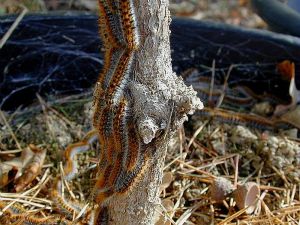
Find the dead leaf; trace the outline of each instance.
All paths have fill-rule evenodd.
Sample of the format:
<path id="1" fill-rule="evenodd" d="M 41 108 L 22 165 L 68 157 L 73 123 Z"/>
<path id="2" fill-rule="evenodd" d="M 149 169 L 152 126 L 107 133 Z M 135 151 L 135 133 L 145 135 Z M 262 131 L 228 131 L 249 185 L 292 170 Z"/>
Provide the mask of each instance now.
<path id="1" fill-rule="evenodd" d="M 13 182 L 15 191 L 17 192 L 21 191 L 35 179 L 39 174 L 42 166 L 46 155 L 46 150 L 42 150 L 33 145 L 29 145 L 29 147 L 23 150 L 20 157 L 16 157 L 10 160 L 2 162 L 0 165 L 0 188 L 6 187 L 9 183 Z"/>
<path id="2" fill-rule="evenodd" d="M 281 74 L 284 79 L 288 79 L 290 81 L 289 90 L 289 94 L 291 98 L 291 100 L 290 104 L 286 105 L 277 105 L 275 109 L 274 114 L 276 116 L 280 116 L 292 109 L 295 108 L 298 101 L 298 92 L 299 92 L 296 87 L 295 80 L 295 63 L 288 60 L 284 60 L 284 61 L 278 64 L 277 67 L 277 71 Z"/>
<path id="3" fill-rule="evenodd" d="M 1 188 L 6 186 L 7 184 L 11 182 L 16 178 L 22 175 L 22 170 L 30 160 L 33 156 L 34 154 L 31 150 L 30 148 L 24 148 L 22 152 L 20 157 L 16 157 L 10 160 L 5 161 L 0 164 L 0 186 Z M 14 171 L 14 176 L 13 176 L 10 174 Z"/>
<path id="4" fill-rule="evenodd" d="M 22 191 L 27 185 L 28 185 L 39 175 L 45 159 L 46 154 L 46 150 L 44 149 L 37 148 L 37 147 L 33 145 L 29 145 L 29 147 L 34 153 L 34 154 L 30 161 L 24 169 L 24 173 L 20 177 L 16 179 L 15 184 L 15 191 L 18 192 Z"/>

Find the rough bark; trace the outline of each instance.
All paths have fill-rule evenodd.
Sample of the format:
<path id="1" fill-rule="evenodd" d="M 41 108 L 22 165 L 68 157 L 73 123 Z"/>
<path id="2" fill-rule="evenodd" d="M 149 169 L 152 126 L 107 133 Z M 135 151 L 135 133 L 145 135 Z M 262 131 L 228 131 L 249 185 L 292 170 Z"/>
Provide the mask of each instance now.
<path id="1" fill-rule="evenodd" d="M 154 218 L 155 208 L 160 204 L 159 195 L 159 187 L 162 177 L 166 148 L 169 142 L 171 135 L 187 118 L 187 114 L 191 114 L 194 110 L 203 108 L 202 102 L 196 97 L 196 92 L 190 87 L 185 86 L 182 79 L 176 76 L 172 71 L 171 62 L 169 37 L 170 33 L 169 27 L 170 21 L 170 16 L 168 8 L 168 0 L 134 0 L 136 14 L 141 41 L 141 45 L 137 51 L 134 66 L 134 75 L 135 79 L 130 81 L 127 87 L 132 96 L 132 100 L 134 111 L 134 117 L 137 122 L 137 129 L 145 144 L 146 152 L 151 152 L 151 156 L 143 173 L 139 176 L 138 180 L 128 192 L 123 194 L 118 194 L 111 198 L 108 203 L 110 224 L 123 225 L 145 224 L 146 225 L 154 224 Z"/>

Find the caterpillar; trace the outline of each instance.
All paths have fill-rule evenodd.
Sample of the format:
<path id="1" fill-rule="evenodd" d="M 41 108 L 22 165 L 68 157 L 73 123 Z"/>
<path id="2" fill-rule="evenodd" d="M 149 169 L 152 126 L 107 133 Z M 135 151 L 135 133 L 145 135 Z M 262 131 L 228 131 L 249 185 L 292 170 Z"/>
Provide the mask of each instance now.
<path id="1" fill-rule="evenodd" d="M 287 129 L 295 127 L 295 125 L 293 125 L 288 122 L 281 120 L 275 119 L 271 120 L 266 118 L 255 115 L 240 113 L 235 112 L 222 109 L 216 109 L 206 108 L 204 109 L 196 112 L 194 116 L 199 116 L 202 118 L 211 118 L 213 119 L 221 122 L 234 124 L 238 125 L 242 125 L 254 128 L 261 130 L 267 130 L 272 131 L 276 129 Z"/>

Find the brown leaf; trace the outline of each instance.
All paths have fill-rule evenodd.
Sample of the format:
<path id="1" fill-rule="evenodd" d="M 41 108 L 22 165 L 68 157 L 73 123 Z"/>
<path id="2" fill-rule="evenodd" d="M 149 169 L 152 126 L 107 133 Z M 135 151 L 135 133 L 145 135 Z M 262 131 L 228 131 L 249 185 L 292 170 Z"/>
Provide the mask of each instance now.
<path id="1" fill-rule="evenodd" d="M 39 175 L 45 159 L 46 154 L 46 150 L 44 149 L 40 149 L 33 145 L 29 145 L 29 147 L 34 153 L 34 154 L 30 161 L 24 169 L 24 173 L 20 177 L 16 179 L 15 184 L 15 191 L 18 192 L 22 191 L 27 185 L 28 185 Z"/>
<path id="2" fill-rule="evenodd" d="M 274 114 L 275 116 L 279 116 L 282 115 L 287 112 L 291 109 L 295 108 L 298 101 L 298 91 L 296 87 L 295 80 L 295 63 L 288 60 L 284 60 L 284 61 L 278 64 L 277 67 L 277 71 L 282 75 L 283 79 L 286 79 L 290 81 L 289 90 L 289 94 L 291 98 L 291 100 L 290 104 L 286 105 L 277 105 L 275 109 Z"/>
<path id="3" fill-rule="evenodd" d="M 17 192 L 21 191 L 36 178 L 39 174 L 45 158 L 46 154 L 46 150 L 42 150 L 33 145 L 29 145 L 29 147 L 23 150 L 20 157 L 16 157 L 10 160 L 5 161 L 0 164 L 0 188 L 6 187 L 9 183 L 13 182 L 15 191 Z"/>

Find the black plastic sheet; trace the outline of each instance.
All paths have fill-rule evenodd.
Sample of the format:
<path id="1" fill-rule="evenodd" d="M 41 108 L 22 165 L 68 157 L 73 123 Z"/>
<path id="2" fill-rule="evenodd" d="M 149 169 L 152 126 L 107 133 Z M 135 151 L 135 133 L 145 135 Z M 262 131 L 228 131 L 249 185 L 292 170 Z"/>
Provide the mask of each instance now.
<path id="1" fill-rule="evenodd" d="M 103 63 L 103 52 L 101 48 L 101 41 L 98 34 L 97 19 L 95 15 L 76 14 L 78 15 L 31 15 L 24 18 L 0 52 L 0 107 L 4 110 L 12 110 L 19 106 L 25 106 L 33 102 L 38 92 L 41 96 L 55 95 L 65 95 L 81 93 L 93 87 Z M 288 83 L 276 71 L 276 63 L 287 59 L 296 63 L 296 72 L 300 70 L 300 38 L 264 31 L 244 29 L 226 25 L 201 21 L 174 19 L 171 24 L 171 42 L 173 69 L 179 74 L 190 68 L 198 68 L 199 76 L 211 76 L 213 60 L 215 62 L 216 80 L 222 82 L 231 64 L 235 65 L 228 81 L 229 86 L 246 85 L 258 94 L 267 93 L 283 99 L 288 98 Z M 16 17 L 1 17 L 0 22 L 0 37 L 4 35 L 14 21 Z M 298 86 L 300 86 L 298 76 L 296 80 Z"/>

